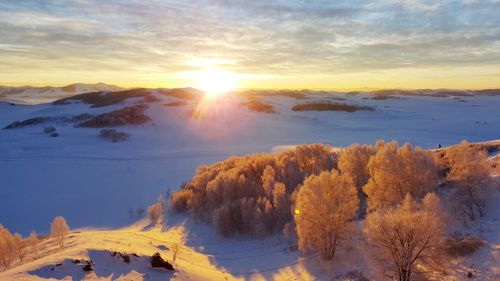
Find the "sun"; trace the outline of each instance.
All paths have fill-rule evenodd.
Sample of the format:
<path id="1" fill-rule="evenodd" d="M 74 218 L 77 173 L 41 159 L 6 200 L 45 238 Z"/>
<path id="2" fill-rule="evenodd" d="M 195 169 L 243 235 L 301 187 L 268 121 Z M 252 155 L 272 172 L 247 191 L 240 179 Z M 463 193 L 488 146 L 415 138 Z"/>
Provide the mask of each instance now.
<path id="1" fill-rule="evenodd" d="M 237 88 L 239 84 L 238 79 L 236 74 L 232 72 L 219 69 L 215 67 L 209 67 L 201 70 L 193 74 L 193 87 L 202 91 L 205 92 L 208 98 L 214 98 L 226 93 L 230 92 Z"/>

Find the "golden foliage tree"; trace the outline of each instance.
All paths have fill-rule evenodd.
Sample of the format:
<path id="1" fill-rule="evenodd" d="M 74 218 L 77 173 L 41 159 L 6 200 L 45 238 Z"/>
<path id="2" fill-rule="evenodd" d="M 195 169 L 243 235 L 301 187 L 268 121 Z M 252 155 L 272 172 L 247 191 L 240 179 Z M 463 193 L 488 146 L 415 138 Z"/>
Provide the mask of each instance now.
<path id="1" fill-rule="evenodd" d="M 355 185 L 350 177 L 346 175 L 341 175 L 334 170 L 330 172 L 326 171 L 316 176 L 311 176 L 306 179 L 298 194 L 297 201 L 297 211 L 295 215 L 296 227 L 299 240 L 299 248 L 303 251 L 310 251 L 321 254 L 324 259 L 329 260 L 333 258 L 337 248 L 354 230 L 354 218 L 358 209 L 359 202 Z"/>
<path id="2" fill-rule="evenodd" d="M 56 216 L 51 224 L 51 235 L 56 238 L 56 239 L 58 243 L 61 248 L 64 246 L 64 241 L 65 237 L 69 232 L 70 229 L 65 219 L 61 216 Z"/>
<path id="3" fill-rule="evenodd" d="M 354 144 L 340 151 L 338 163 L 338 167 L 342 174 L 347 174 L 352 178 L 358 192 L 358 196 L 360 200 L 360 212 L 363 214 L 366 207 L 366 197 L 363 191 L 363 187 L 368 181 L 370 177 L 368 170 L 368 163 L 371 157 L 375 152 L 375 148 L 370 145 L 366 145 Z"/>
<path id="4" fill-rule="evenodd" d="M 14 238 L 11 232 L 6 228 L 2 225 L 0 223 L 0 264 L 4 267 L 2 268 L 6 269 L 11 265 L 15 253 L 15 249 Z"/>
<path id="5" fill-rule="evenodd" d="M 379 147 L 376 154 L 372 156 L 368 163 L 368 171 L 370 175 L 370 179 L 363 188 L 364 191 L 368 197 L 368 209 L 373 210 L 378 208 L 391 206 L 399 204 L 404 198 L 407 193 L 416 198 L 422 198 L 425 194 L 434 190 L 438 185 L 438 168 L 435 160 L 432 154 L 425 150 L 419 147 L 413 148 L 410 144 L 406 144 L 400 147 L 395 140 L 389 143 Z"/>

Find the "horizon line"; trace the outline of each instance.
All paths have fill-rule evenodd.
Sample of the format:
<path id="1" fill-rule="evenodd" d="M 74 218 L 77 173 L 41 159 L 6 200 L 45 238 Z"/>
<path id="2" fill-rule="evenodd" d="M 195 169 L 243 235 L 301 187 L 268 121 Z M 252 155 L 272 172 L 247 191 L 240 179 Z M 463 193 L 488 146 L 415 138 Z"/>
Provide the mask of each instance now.
<path id="1" fill-rule="evenodd" d="M 432 88 L 420 87 L 422 88 L 390 87 L 370 87 L 370 86 L 342 88 L 338 87 L 327 88 L 321 87 L 292 87 L 288 88 L 278 87 L 249 87 L 235 88 L 229 92 L 236 92 L 252 90 L 271 90 L 275 91 L 284 90 L 303 91 L 307 90 L 312 91 L 370 91 L 393 90 L 415 91 L 416 90 L 446 90 L 469 91 L 492 90 L 500 89 L 500 84 L 498 87 L 464 88 L 445 88 L 447 87 Z M 161 88 L 168 89 L 191 88 L 199 90 L 195 87 L 186 85 L 186 86 L 155 86 L 138 85 L 128 86 L 124 86 L 114 83 L 101 82 L 76 82 L 67 84 L 65 83 L 52 83 L 54 84 L 32 83 L 23 84 L 17 83 L 0 83 L 0 87 L 14 87 L 18 88 L 27 87 L 37 88 L 48 87 L 55 87 L 60 88 L 77 84 L 83 84 L 92 85 L 103 84 L 111 86 L 114 86 L 126 89 L 132 89 L 139 88 L 154 89 Z"/>

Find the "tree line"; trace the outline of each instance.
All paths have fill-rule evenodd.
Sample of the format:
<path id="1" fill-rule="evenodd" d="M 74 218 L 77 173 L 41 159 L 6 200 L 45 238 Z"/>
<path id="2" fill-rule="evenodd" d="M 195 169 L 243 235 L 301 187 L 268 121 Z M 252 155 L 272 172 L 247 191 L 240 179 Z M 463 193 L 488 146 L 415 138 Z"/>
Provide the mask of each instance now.
<path id="1" fill-rule="evenodd" d="M 21 264 L 29 254 L 33 259 L 37 258 L 42 250 L 40 244 L 40 238 L 36 232 L 32 231 L 28 237 L 22 237 L 22 235 L 18 233 L 13 234 L 6 228 L 0 224 L 0 268 L 8 269 L 17 258 Z M 65 219 L 61 215 L 54 218 L 51 224 L 51 237 L 57 244 L 60 248 L 64 248 L 64 240 L 70 229 Z"/>
<path id="2" fill-rule="evenodd" d="M 256 154 L 231 158 L 215 164 L 200 166 L 192 179 L 171 195 L 170 206 L 175 211 L 186 212 L 212 225 L 223 235 L 246 234 L 258 238 L 281 231 L 295 242 L 301 252 L 318 254 L 327 260 L 333 259 L 338 248 L 356 232 L 356 221 L 360 222 L 362 234 L 382 259 L 389 275 L 403 281 L 409 281 L 418 264 L 424 267 L 436 264 L 437 255 L 442 252 L 449 212 L 443 206 L 439 186 L 448 186 L 452 191 L 453 211 L 458 212 L 462 221 L 471 221 L 485 215 L 485 201 L 491 191 L 490 172 L 485 151 L 478 151 L 467 142 L 447 149 L 445 155 L 408 144 L 400 145 L 395 141 L 388 142 L 380 141 L 373 145 L 354 144 L 338 151 L 321 144 L 301 145 L 291 150 L 276 154 Z"/>

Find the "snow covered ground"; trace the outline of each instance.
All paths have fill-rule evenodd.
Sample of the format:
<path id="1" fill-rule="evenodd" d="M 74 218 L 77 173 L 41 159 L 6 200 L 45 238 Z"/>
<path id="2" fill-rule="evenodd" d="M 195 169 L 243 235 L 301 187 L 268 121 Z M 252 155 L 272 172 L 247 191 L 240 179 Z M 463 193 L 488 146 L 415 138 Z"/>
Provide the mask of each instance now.
<path id="1" fill-rule="evenodd" d="M 73 276 L 74 281 L 82 279 L 81 271 L 72 269 L 73 264 L 62 261 L 69 258 L 90 258 L 96 261 L 95 278 L 114 279 L 120 276 L 140 280 L 146 273 L 150 280 L 165 280 L 165 276 L 181 280 L 268 279 L 313 280 L 331 276 L 331 270 L 341 278 L 347 269 L 365 268 L 364 273 L 379 274 L 369 270 L 371 261 L 364 248 L 354 249 L 360 243 L 352 243 L 353 247 L 339 266 L 324 265 L 325 269 L 303 262 L 296 252 L 286 252 L 287 244 L 275 237 L 260 241 L 241 239 L 222 239 L 206 226 L 196 224 L 181 216 L 171 218 L 164 232 L 154 229 L 143 231 L 144 222 L 129 226 L 137 221 L 137 209 L 146 207 L 168 189 L 177 189 L 181 182 L 189 180 L 199 165 L 219 161 L 231 155 L 276 151 L 300 143 L 327 143 L 333 146 L 345 146 L 355 142 L 371 144 L 380 139 L 407 142 L 429 148 L 455 144 L 464 139 L 472 142 L 500 139 L 500 96 L 435 97 L 429 96 L 404 96 L 384 100 L 372 98 L 370 94 L 347 95 L 339 93 L 326 93 L 309 94 L 306 100 L 277 95 L 259 97 L 260 101 L 275 106 L 276 114 L 253 112 L 241 104 L 246 98 L 235 94 L 200 104 L 198 100 L 187 100 L 186 106 L 164 106 L 182 99 L 152 91 L 158 101 L 150 102 L 146 113 L 153 121 L 139 126 L 129 125 L 115 128 L 131 135 L 125 142 L 113 143 L 97 138 L 100 128 L 75 128 L 73 124 L 56 121 L 44 124 L 13 129 L 0 129 L 0 222 L 12 231 L 26 235 L 32 230 L 48 234 L 51 219 L 58 215 L 64 216 L 72 228 L 85 228 L 73 233 L 70 244 L 64 249 L 0 274 L 0 280 L 30 280 L 35 277 L 41 278 Z M 94 108 L 87 104 L 75 103 L 64 105 L 41 104 L 28 106 L 0 103 L 0 126 L 38 116 L 69 117 L 82 113 L 99 114 L 140 102 L 143 98 L 130 98 L 123 103 Z M 159 273 L 145 266 L 143 258 L 157 251 L 169 259 L 172 252 L 160 246 L 170 247 L 173 241 L 184 246 L 177 262 L 178 270 L 175 274 Z M 489 229 L 490 248 L 480 260 L 490 262 L 491 273 L 500 274 L 499 212 L 496 208 L 484 223 Z M 291 111 L 292 105 L 324 100 L 374 107 L 374 111 L 335 112 Z M 138 260 L 125 265 L 104 251 L 118 251 L 139 254 Z M 42 132 L 46 126 L 55 126 L 60 136 L 52 138 Z M 203 113 L 199 118 L 188 117 L 196 108 Z M 53 271 L 48 265 L 64 262 Z M 113 264 L 98 269 L 101 264 Z"/>

